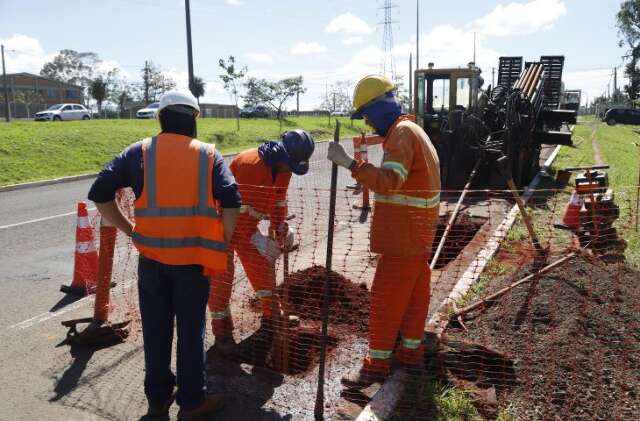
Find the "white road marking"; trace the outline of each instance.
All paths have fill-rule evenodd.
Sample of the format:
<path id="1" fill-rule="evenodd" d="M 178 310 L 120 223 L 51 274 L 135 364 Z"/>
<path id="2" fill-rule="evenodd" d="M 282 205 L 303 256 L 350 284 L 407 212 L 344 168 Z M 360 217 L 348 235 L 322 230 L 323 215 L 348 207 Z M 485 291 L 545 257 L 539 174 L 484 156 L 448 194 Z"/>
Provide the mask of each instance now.
<path id="1" fill-rule="evenodd" d="M 31 220 L 12 224 L 0 226 L 0 230 L 16 227 L 33 223 L 41 222 L 54 219 L 68 216 L 77 214 L 77 211 L 73 211 L 71 212 L 45 217 Z M 89 208 L 88 211 L 92 211 L 96 210 L 96 208 Z"/>

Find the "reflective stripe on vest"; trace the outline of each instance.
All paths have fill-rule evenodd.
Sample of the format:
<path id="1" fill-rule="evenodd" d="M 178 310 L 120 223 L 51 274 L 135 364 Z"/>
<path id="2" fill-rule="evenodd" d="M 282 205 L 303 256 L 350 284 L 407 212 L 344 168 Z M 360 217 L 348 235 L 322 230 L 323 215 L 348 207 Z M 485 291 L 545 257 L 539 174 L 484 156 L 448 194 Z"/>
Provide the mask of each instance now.
<path id="1" fill-rule="evenodd" d="M 221 252 L 226 251 L 227 248 L 224 242 L 220 242 L 200 237 L 172 238 L 161 238 L 144 236 L 136 232 L 132 233 L 132 240 L 137 243 L 143 246 L 158 248 L 182 248 L 197 247 Z"/>
<path id="2" fill-rule="evenodd" d="M 377 194 L 375 196 L 375 200 L 378 202 L 397 205 L 408 206 L 427 209 L 430 208 L 434 208 L 438 206 L 440 202 L 440 194 L 438 193 L 433 196 L 429 198 L 424 198 L 408 196 L 400 194 L 387 195 Z"/>
<path id="3" fill-rule="evenodd" d="M 148 206 L 145 208 L 137 208 L 133 211 L 135 216 L 144 217 L 186 217 L 201 216 L 215 218 L 219 217 L 217 210 L 207 206 L 208 198 L 208 175 L 209 145 L 201 143 L 198 167 L 198 207 L 166 207 L 158 208 L 156 197 L 156 147 L 157 141 L 156 137 L 152 137 L 147 150 L 147 160 L 146 164 L 148 173 L 146 189 Z"/>
<path id="4" fill-rule="evenodd" d="M 410 349 L 416 349 L 420 347 L 421 343 L 421 339 L 413 339 L 402 337 L 402 343 L 405 348 Z"/>
<path id="5" fill-rule="evenodd" d="M 391 356 L 392 352 L 390 349 L 389 351 L 374 349 L 369 349 L 369 357 L 373 359 L 389 359 Z"/>

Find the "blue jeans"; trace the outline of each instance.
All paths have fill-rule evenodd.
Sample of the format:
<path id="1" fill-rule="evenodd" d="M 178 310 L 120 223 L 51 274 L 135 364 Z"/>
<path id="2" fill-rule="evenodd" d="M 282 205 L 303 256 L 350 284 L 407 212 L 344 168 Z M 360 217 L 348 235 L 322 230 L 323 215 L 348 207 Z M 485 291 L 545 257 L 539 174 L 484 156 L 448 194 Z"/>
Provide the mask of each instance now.
<path id="1" fill-rule="evenodd" d="M 168 265 L 140 256 L 138 270 L 139 299 L 144 343 L 145 365 L 145 393 L 150 404 L 161 405 L 168 401 L 176 384 L 176 378 L 170 369 L 174 323 L 174 316 L 177 323 L 177 380 L 178 392 L 176 398 L 178 405 L 185 410 L 194 409 L 204 401 L 206 392 L 206 355 L 204 350 L 205 314 L 209 291 L 209 281 L 203 274 L 202 267 L 198 265 L 178 266 Z"/>

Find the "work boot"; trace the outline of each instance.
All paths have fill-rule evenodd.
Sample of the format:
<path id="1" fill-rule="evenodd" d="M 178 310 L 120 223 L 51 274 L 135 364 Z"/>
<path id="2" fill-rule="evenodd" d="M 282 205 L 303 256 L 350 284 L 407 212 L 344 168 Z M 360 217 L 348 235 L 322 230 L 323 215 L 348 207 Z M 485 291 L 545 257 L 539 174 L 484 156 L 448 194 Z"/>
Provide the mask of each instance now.
<path id="1" fill-rule="evenodd" d="M 361 369 L 352 371 L 341 379 L 341 383 L 346 387 L 350 389 L 364 389 L 375 383 L 383 383 L 387 376 L 387 373 L 383 372 L 375 371 L 362 367 Z"/>
<path id="2" fill-rule="evenodd" d="M 186 421 L 197 420 L 203 417 L 211 415 L 221 410 L 224 406 L 224 399 L 222 394 L 215 394 L 207 397 L 202 404 L 193 410 L 187 411 L 180 409 L 178 413 L 177 419 L 180 421 Z"/>

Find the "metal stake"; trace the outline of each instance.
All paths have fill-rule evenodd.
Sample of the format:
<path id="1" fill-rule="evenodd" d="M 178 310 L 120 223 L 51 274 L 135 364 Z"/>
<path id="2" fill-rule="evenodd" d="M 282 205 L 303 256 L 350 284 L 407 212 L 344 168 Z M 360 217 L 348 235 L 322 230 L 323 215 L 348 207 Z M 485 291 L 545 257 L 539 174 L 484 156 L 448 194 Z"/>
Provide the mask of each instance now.
<path id="1" fill-rule="evenodd" d="M 324 419 L 324 381 L 328 326 L 330 293 L 330 276 L 332 265 L 332 257 L 335 216 L 337 189 L 338 166 L 334 162 L 332 165 L 330 195 L 328 233 L 327 240 L 326 263 L 326 277 L 323 289 L 322 318 L 322 326 L 320 342 L 320 353 L 319 362 L 318 383 L 314 413 L 315 420 L 319 421 Z M 340 139 L 340 123 L 336 118 L 336 126 L 334 134 L 334 142 L 338 143 Z"/>

